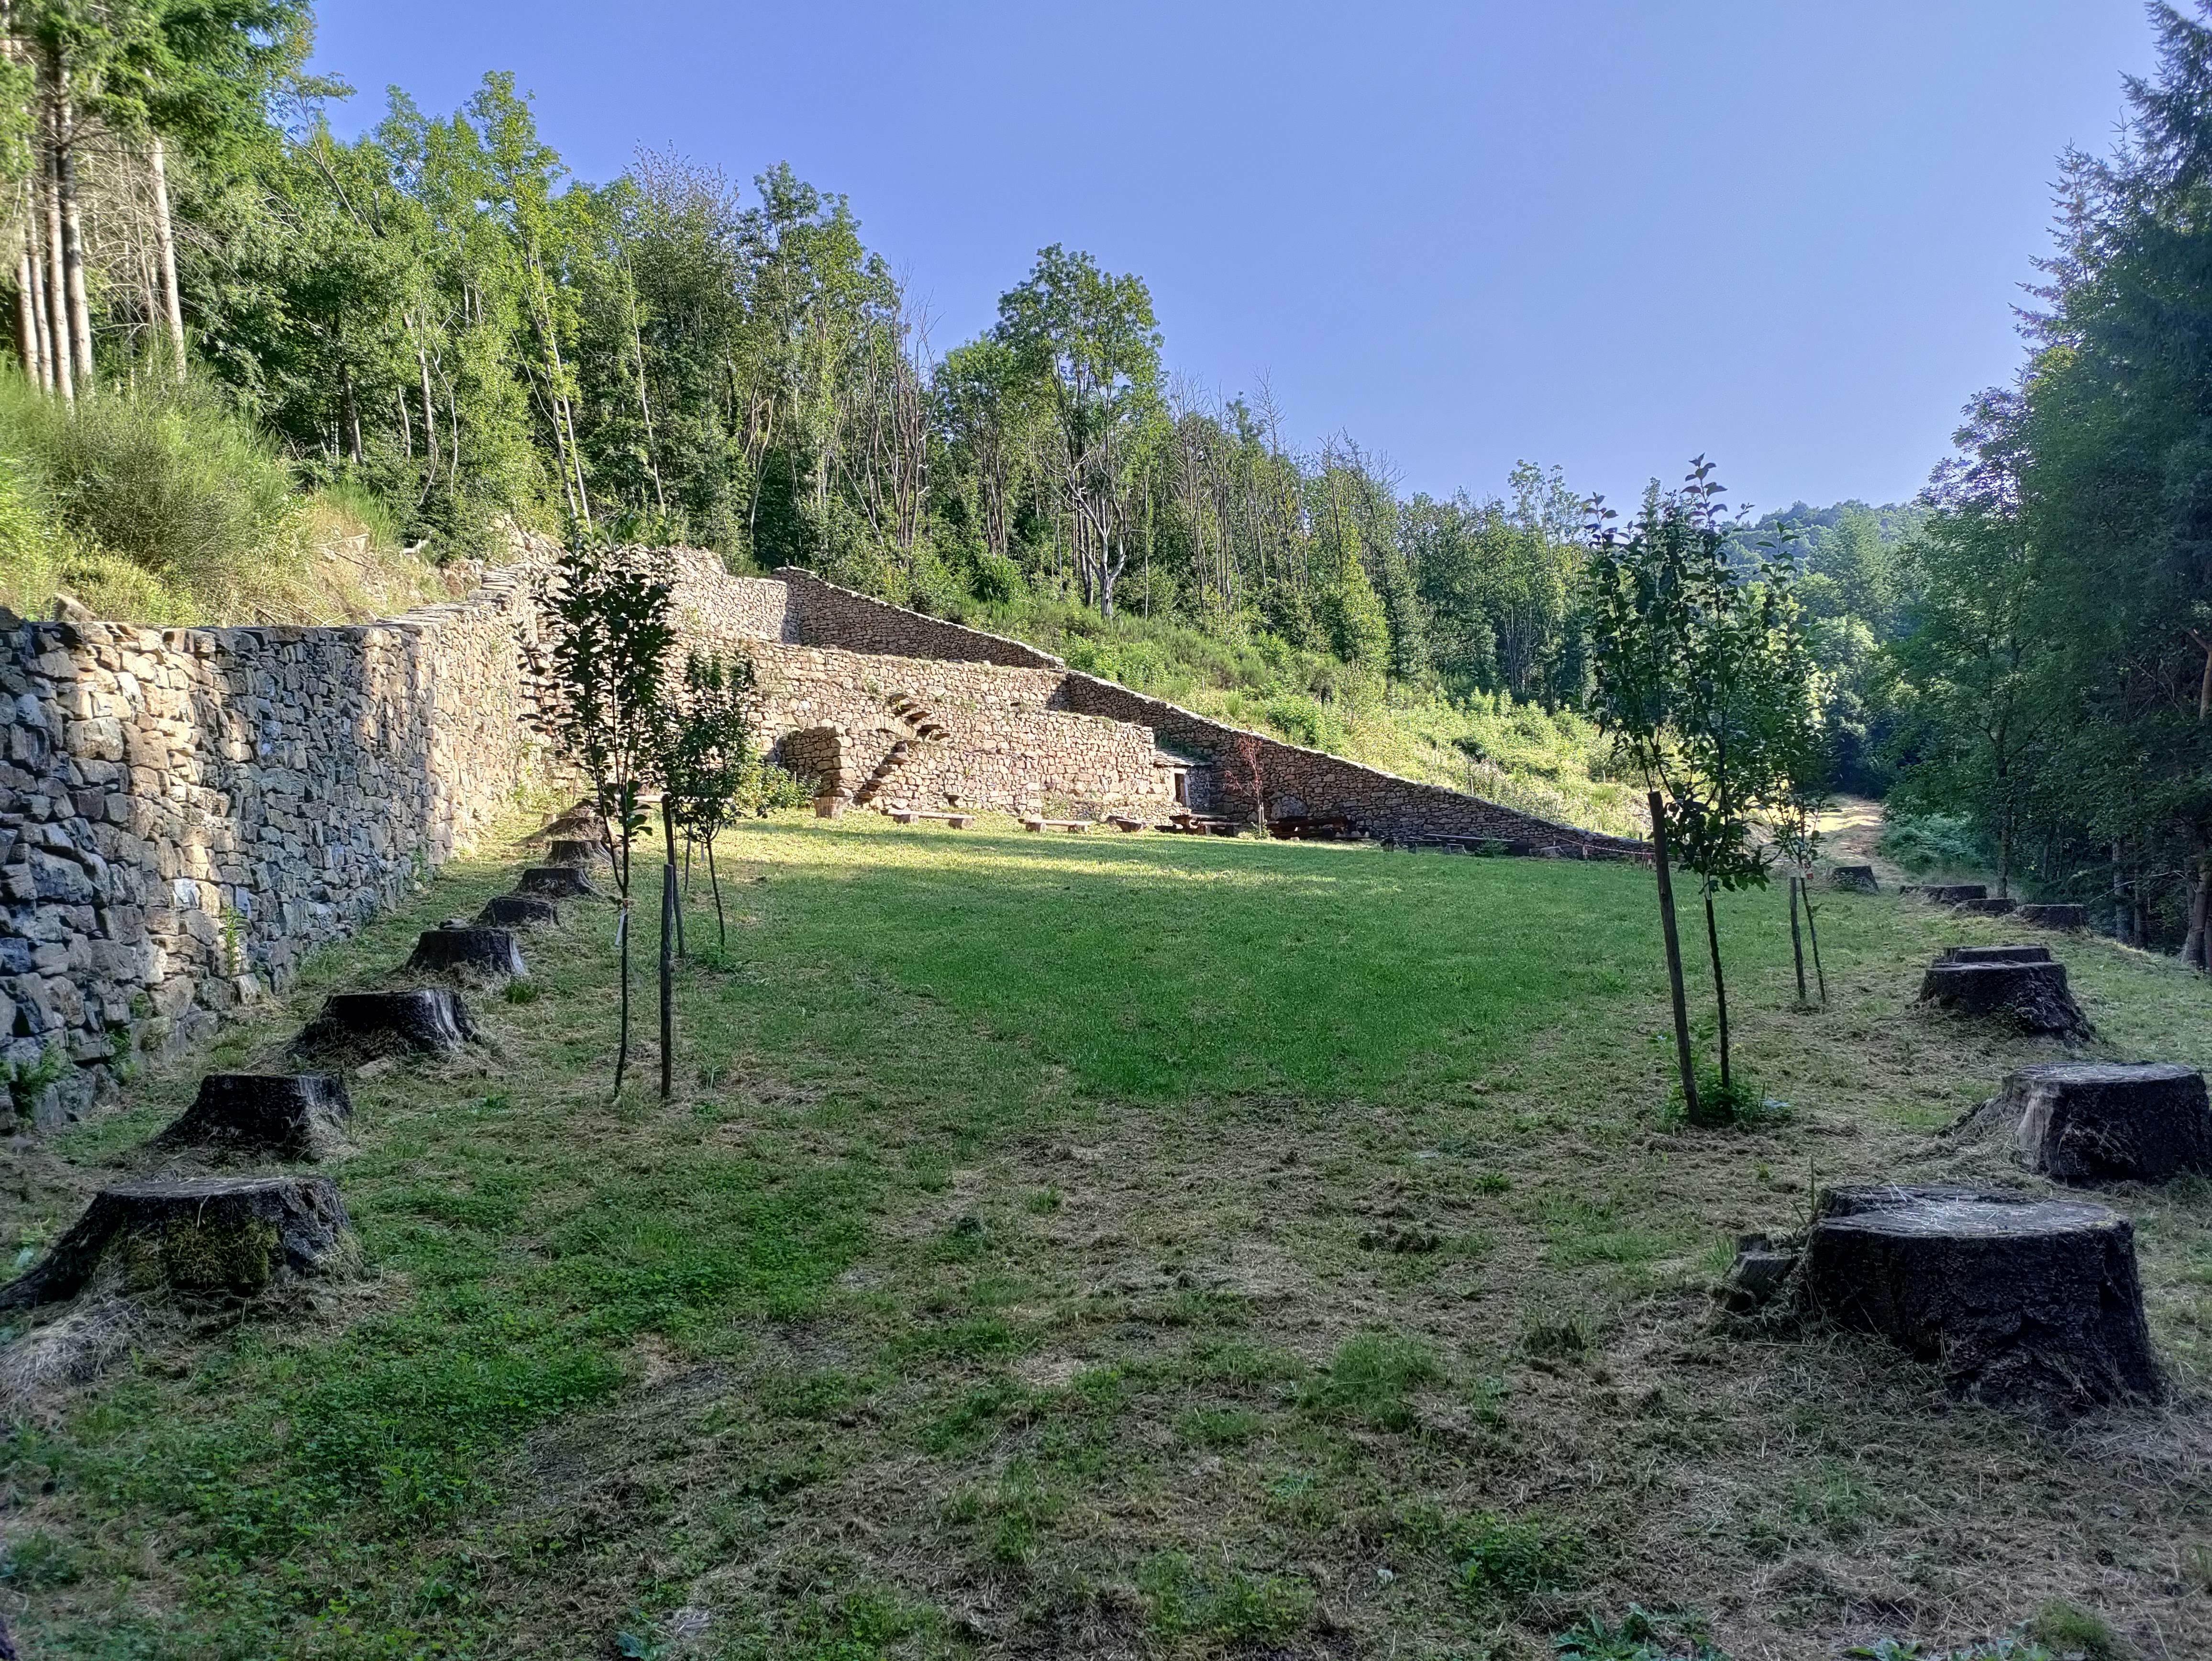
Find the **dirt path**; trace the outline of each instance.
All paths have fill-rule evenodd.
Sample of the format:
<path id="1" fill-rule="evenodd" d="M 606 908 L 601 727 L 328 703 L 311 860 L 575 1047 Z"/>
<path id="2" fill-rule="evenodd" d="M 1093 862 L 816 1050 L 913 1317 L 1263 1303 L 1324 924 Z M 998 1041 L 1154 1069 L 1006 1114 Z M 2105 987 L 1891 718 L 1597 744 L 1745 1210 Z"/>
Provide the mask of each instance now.
<path id="1" fill-rule="evenodd" d="M 1877 800 L 1852 796 L 1838 796 L 1832 809 L 1820 816 L 1819 827 L 1830 862 L 1838 864 L 1871 864 L 1878 880 L 1886 890 L 1893 890 L 1899 884 L 1911 879 L 1904 869 L 1877 854 L 1876 848 L 1884 827 L 1883 805 Z"/>

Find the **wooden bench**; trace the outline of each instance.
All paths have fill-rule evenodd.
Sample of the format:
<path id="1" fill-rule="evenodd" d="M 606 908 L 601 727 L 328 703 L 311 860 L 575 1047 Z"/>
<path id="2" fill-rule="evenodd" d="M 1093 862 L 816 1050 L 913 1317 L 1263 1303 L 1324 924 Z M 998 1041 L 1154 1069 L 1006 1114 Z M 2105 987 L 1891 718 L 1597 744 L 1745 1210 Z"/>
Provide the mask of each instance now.
<path id="1" fill-rule="evenodd" d="M 1111 815 L 1104 821 L 1116 830 L 1124 833 L 1134 833 L 1144 829 L 1144 821 L 1125 815 Z"/>
<path id="2" fill-rule="evenodd" d="M 1036 816 L 1024 816 L 1021 821 L 1025 830 L 1031 832 L 1042 832 L 1050 829 L 1073 833 L 1086 832 L 1091 826 L 1092 821 L 1079 819 L 1052 819 Z"/>
<path id="3" fill-rule="evenodd" d="M 1183 834 L 1236 837 L 1240 827 L 1232 820 L 1186 812 L 1177 812 L 1170 816 L 1170 822 L 1158 827 L 1162 830 Z"/>
<path id="4" fill-rule="evenodd" d="M 975 816 L 965 812 L 927 811 L 909 808 L 892 809 L 889 816 L 897 824 L 910 824 L 924 820 L 942 822 L 952 829 L 963 830 L 972 828 L 975 823 Z"/>

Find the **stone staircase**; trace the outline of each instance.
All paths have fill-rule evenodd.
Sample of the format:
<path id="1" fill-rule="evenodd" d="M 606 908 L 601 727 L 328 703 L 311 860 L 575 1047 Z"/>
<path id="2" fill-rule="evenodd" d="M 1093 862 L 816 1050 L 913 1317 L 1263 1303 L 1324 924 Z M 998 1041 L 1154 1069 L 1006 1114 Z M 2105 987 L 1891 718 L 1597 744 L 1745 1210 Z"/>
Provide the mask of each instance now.
<path id="1" fill-rule="evenodd" d="M 951 738 L 951 733 L 924 702 L 909 692 L 894 691 L 885 700 L 891 711 L 908 729 L 911 736 L 896 739 L 869 777 L 854 792 L 853 806 L 862 807 L 874 804 L 912 759 L 921 742 L 945 742 Z M 887 811 L 890 805 L 887 801 L 878 811 Z"/>

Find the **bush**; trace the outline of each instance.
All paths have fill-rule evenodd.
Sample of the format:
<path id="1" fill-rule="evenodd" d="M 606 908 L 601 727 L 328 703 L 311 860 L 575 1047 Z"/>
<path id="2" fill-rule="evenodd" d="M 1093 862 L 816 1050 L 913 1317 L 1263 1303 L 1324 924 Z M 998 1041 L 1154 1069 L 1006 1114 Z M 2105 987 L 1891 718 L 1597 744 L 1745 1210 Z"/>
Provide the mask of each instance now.
<path id="1" fill-rule="evenodd" d="M 1913 815 L 1893 812 L 1888 818 L 1877 847 L 1885 856 L 1913 872 L 1979 870 L 1992 863 L 1991 851 L 1981 834 L 1967 817 L 1933 813 Z"/>
<path id="2" fill-rule="evenodd" d="M 1737 1072 L 1725 1086 L 1717 1068 L 1701 1069 L 1698 1080 L 1697 1111 L 1688 1112 L 1678 1084 L 1670 1099 L 1668 1116 L 1674 1122 L 1704 1129 L 1752 1127 L 1774 1123 L 1787 1116 L 1787 1104 L 1766 1096 L 1756 1082 Z"/>

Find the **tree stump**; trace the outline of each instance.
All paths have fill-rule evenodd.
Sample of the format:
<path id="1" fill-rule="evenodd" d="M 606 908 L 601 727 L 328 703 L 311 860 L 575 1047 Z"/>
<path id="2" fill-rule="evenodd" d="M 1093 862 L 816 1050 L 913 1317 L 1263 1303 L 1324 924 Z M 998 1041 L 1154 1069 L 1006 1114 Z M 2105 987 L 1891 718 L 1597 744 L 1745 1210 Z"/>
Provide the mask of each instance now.
<path id="1" fill-rule="evenodd" d="M 301 1051 L 386 1055 L 406 1051 L 445 1056 L 455 1054 L 479 1034 L 458 995 L 439 988 L 403 991 L 334 995 L 328 998 L 317 1019 L 302 1033 L 296 1046 Z"/>
<path id="2" fill-rule="evenodd" d="M 549 899 L 588 898 L 596 897 L 599 891 L 580 870 L 573 867 L 552 866 L 529 867 L 523 872 L 515 891 L 519 894 Z"/>
<path id="3" fill-rule="evenodd" d="M 1830 885 L 1838 890 L 1875 894 L 1881 891 L 1873 867 L 1869 864 L 1833 867 L 1830 873 Z"/>
<path id="4" fill-rule="evenodd" d="M 149 1181 L 118 1184 L 98 1192 L 83 1215 L 27 1274 L 0 1288 L 0 1309 L 29 1307 L 72 1298 L 95 1280 L 129 1294 L 250 1295 L 267 1290 L 284 1277 L 329 1273 L 343 1261 L 348 1219 L 336 1184 L 327 1175 L 289 1175 Z"/>
<path id="5" fill-rule="evenodd" d="M 2028 1168 L 2067 1183 L 2126 1180 L 2162 1182 L 2185 1171 L 2212 1172 L 2212 1107 L 2203 1074 L 2177 1063 L 2053 1062 L 2020 1069 L 2008 1075 L 1998 1095 L 1975 1117 L 2011 1122 L 2013 1157 Z"/>
<path id="6" fill-rule="evenodd" d="M 1979 900 L 1988 897 L 1985 885 L 1922 885 L 1915 890 L 1920 897 L 1932 904 L 1955 905 L 1971 900 Z"/>
<path id="7" fill-rule="evenodd" d="M 2014 915 L 2019 921 L 2038 927 L 2064 930 L 2084 930 L 2088 925 L 2087 910 L 2085 905 L 2068 904 L 2022 904 Z"/>
<path id="8" fill-rule="evenodd" d="M 588 870 L 594 868 L 603 862 L 611 863 L 611 858 L 604 844 L 592 840 L 558 837 L 550 843 L 546 858 L 548 866 L 566 867 Z"/>
<path id="9" fill-rule="evenodd" d="M 2130 1222 L 2105 1207 L 1952 1188 L 1865 1185 L 1826 1189 L 1807 1244 L 1803 1283 L 1814 1305 L 1847 1327 L 1886 1335 L 1922 1360 L 1939 1363 L 1951 1388 L 1993 1402 L 2036 1397 L 2073 1407 L 2160 1395 L 2161 1385 L 2147 1330 Z"/>
<path id="10" fill-rule="evenodd" d="M 1972 1016 L 2002 1015 L 2029 1032 L 2076 1036 L 2088 1032 L 2089 1024 L 2069 994 L 2064 965 L 2051 962 L 1988 961 L 1938 962 L 1927 970 L 1919 995 L 1921 1001 L 1961 1014 Z"/>
<path id="11" fill-rule="evenodd" d="M 312 1159 L 320 1157 L 337 1140 L 350 1113 L 350 1103 L 342 1078 L 323 1074 L 279 1075 L 215 1074 L 204 1077 L 193 1105 L 153 1140 L 157 1147 L 210 1146 L 242 1153 L 258 1153 L 285 1159 Z"/>
<path id="12" fill-rule="evenodd" d="M 560 911 L 555 901 L 530 895 L 509 894 L 492 897 L 474 919 L 477 926 L 505 928 L 558 926 Z"/>
<path id="13" fill-rule="evenodd" d="M 2006 944 L 1996 946 L 1958 946 L 1946 948 L 1936 960 L 1939 964 L 1976 963 L 2050 963 L 2053 961 L 2048 947 L 2023 944 Z"/>
<path id="14" fill-rule="evenodd" d="M 452 975 L 477 982 L 495 983 L 527 977 L 527 970 L 512 930 L 494 927 L 455 927 L 450 924 L 422 933 L 406 968 L 416 973 Z"/>
<path id="15" fill-rule="evenodd" d="M 1966 899 L 1957 904 L 1956 909 L 1965 914 L 2000 916 L 2009 915 L 2017 909 L 2017 903 L 2008 898 L 1980 897 Z"/>

